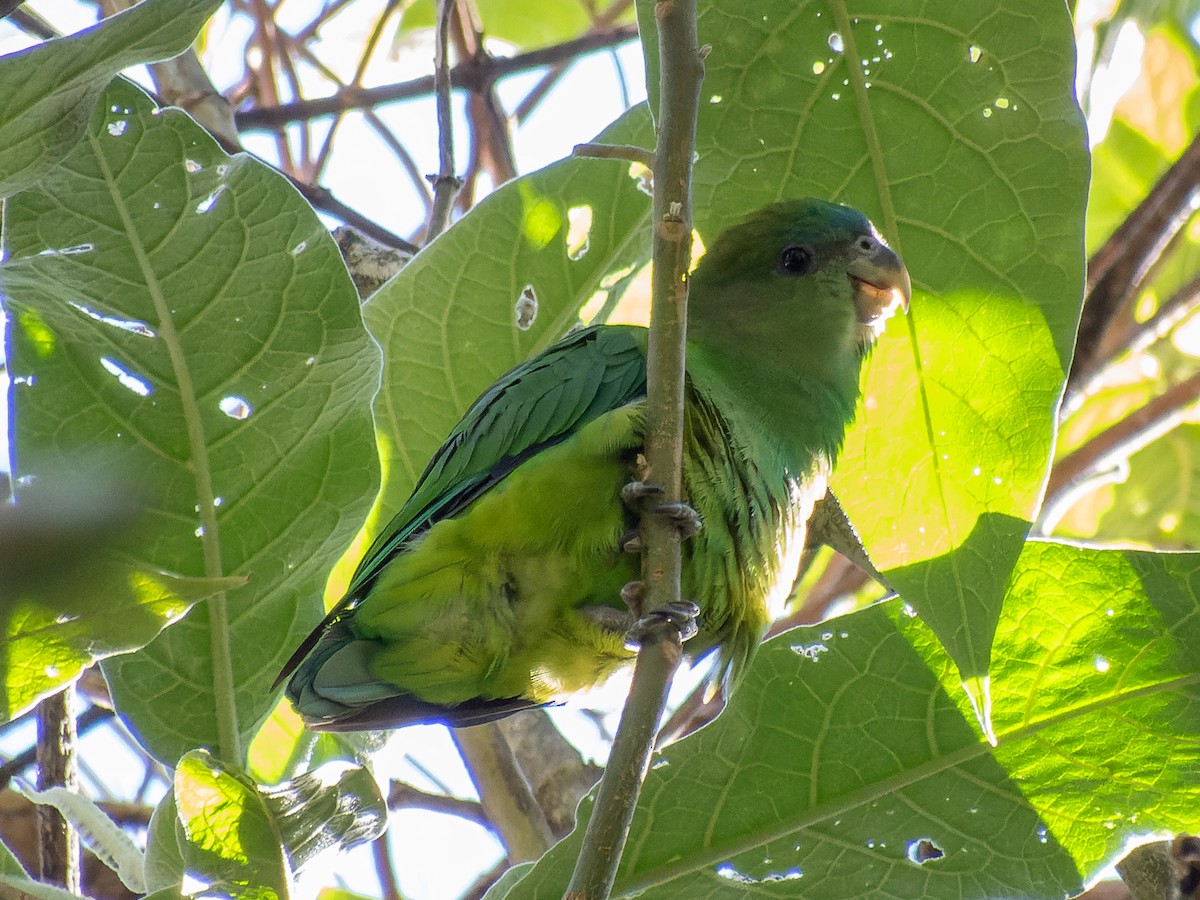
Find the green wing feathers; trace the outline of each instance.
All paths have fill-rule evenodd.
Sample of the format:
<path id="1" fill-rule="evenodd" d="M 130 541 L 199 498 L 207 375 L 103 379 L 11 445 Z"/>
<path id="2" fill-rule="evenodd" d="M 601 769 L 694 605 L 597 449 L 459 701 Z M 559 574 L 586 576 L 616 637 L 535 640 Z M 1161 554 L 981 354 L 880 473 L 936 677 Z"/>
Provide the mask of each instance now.
<path id="1" fill-rule="evenodd" d="M 645 328 L 599 325 L 579 331 L 504 375 L 471 406 L 434 456 L 406 504 L 377 537 L 353 576 L 348 592 L 284 668 L 288 696 L 310 726 L 331 731 L 391 727 L 421 720 L 473 725 L 553 701 L 601 682 L 633 656 L 624 639 L 632 618 L 620 599 L 622 585 L 639 577 L 640 557 L 622 550 L 623 539 L 638 523 L 619 498 L 643 451 L 646 383 Z M 715 679 L 734 686 L 749 664 L 774 611 L 790 591 L 812 506 L 820 496 L 857 404 L 860 363 L 886 318 L 909 301 L 908 273 L 864 216 L 847 208 L 812 199 L 769 206 L 718 237 L 691 277 L 683 454 L 685 499 L 698 511 L 705 528 L 683 545 L 683 595 L 701 606 L 699 634 L 685 645 L 694 658 L 716 649 Z"/>

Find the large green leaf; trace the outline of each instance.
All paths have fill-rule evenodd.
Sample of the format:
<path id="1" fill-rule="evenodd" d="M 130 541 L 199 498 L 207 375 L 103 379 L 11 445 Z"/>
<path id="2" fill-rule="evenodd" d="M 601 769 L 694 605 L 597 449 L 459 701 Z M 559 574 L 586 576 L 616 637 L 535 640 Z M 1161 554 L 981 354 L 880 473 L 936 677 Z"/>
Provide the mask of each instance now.
<path id="1" fill-rule="evenodd" d="M 504 185 L 420 253 L 364 305 L 364 320 L 385 351 L 383 386 L 375 405 L 384 465 L 383 510 L 392 514 L 402 505 L 429 458 L 471 402 L 503 372 L 556 340 L 578 321 L 579 308 L 598 291 L 616 288 L 619 275 L 645 259 L 650 201 L 630 175 L 630 163 L 571 158 Z M 648 140 L 645 107 L 631 109 L 605 137 L 611 141 L 635 143 Z M 591 222 L 583 235 L 582 222 Z"/>
<path id="2" fill-rule="evenodd" d="M 220 0 L 146 0 L 138 5 L 71 36 L 55 40 L 0 58 L 0 197 L 6 197 L 30 185 L 61 161 L 82 137 L 96 101 L 112 77 L 127 67 L 175 56 L 187 49 L 204 23 L 220 5 Z"/>
<path id="3" fill-rule="evenodd" d="M 1048 543 L 1029 543 L 1019 560 L 997 632 L 994 659 L 994 749 L 983 737 L 957 682 L 955 667 L 927 627 L 896 600 L 826 624 L 792 631 L 768 643 L 744 683 L 718 721 L 660 755 L 649 772 L 613 897 L 631 897 L 649 889 L 655 898 L 765 896 L 847 898 L 942 897 L 977 900 L 1005 897 L 1054 900 L 1075 893 L 1135 836 L 1193 827 L 1200 784 L 1200 556 L 1089 550 Z M 550 852 L 507 897 L 560 897 L 579 849 L 579 830 Z"/>
<path id="4" fill-rule="evenodd" d="M 1073 97 L 1074 42 L 1066 5 L 1044 0 L 1003 0 L 982 10 L 974 4 L 929 5 L 916 0 L 784 0 L 751 6 L 736 0 L 711 0 L 700 4 L 700 41 L 712 44 L 703 88 L 694 189 L 698 225 L 706 235 L 763 203 L 785 196 L 815 195 L 843 201 L 868 213 L 906 260 L 916 289 L 909 317 L 893 323 L 868 365 L 861 425 L 850 434 L 833 486 L 877 565 L 943 639 L 965 677 L 984 677 L 1002 592 L 1040 498 L 1054 435 L 1055 409 L 1070 356 L 1083 285 L 1082 223 L 1089 169 L 1084 123 Z M 657 92 L 657 48 L 651 28 L 644 36 L 651 92 Z M 653 3 L 638 4 L 640 21 L 652 23 Z M 798 354 L 809 337 L 796 335 Z"/>
<path id="5" fill-rule="evenodd" d="M 140 652 L 112 659 L 105 668 L 118 708 L 150 752 L 169 765 L 194 746 L 243 747 L 275 703 L 270 686 L 280 667 L 318 615 L 326 571 L 357 529 L 374 490 L 376 457 L 368 404 L 377 383 L 378 354 L 362 328 L 357 298 L 331 239 L 311 209 L 279 175 L 246 156 L 228 157 L 187 115 L 157 109 L 139 89 L 116 81 L 101 99 L 84 140 L 52 175 L 8 202 L 1 284 L 11 318 L 8 340 L 14 419 L 13 443 L 18 484 L 73 466 L 85 476 L 116 482 L 133 473 L 151 533 L 121 547 L 146 570 L 164 569 L 193 577 L 249 576 L 249 584 L 210 598 Z"/>

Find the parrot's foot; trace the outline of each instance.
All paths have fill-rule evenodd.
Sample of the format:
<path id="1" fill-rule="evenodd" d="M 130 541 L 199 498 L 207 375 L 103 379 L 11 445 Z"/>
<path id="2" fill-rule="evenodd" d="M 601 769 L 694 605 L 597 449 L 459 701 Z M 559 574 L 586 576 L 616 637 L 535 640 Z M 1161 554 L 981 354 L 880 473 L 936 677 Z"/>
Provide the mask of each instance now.
<path id="1" fill-rule="evenodd" d="M 681 540 L 691 538 L 702 530 L 703 524 L 699 514 L 688 504 L 679 502 L 653 504 L 645 510 L 662 518 L 678 530 Z M 664 492 L 662 486 L 640 481 L 631 481 L 622 488 L 621 495 L 623 503 L 632 510 L 639 511 L 643 508 L 643 502 L 649 498 L 661 496 Z M 623 541 L 622 548 L 626 548 L 630 541 Z M 641 552 L 639 545 L 637 551 L 630 550 L 627 552 Z"/>
<path id="2" fill-rule="evenodd" d="M 670 628 L 678 632 L 680 642 L 685 642 L 696 635 L 699 631 L 698 620 L 700 609 L 696 603 L 688 600 L 682 600 L 655 609 L 639 617 L 625 633 L 625 646 L 630 649 L 638 648 L 657 632 L 665 628 Z"/>
<path id="3" fill-rule="evenodd" d="M 634 616 L 628 611 L 615 608 L 610 606 L 595 605 L 582 607 L 578 609 L 579 614 L 587 620 L 607 631 L 614 634 L 620 634 L 628 631 L 635 621 Z"/>

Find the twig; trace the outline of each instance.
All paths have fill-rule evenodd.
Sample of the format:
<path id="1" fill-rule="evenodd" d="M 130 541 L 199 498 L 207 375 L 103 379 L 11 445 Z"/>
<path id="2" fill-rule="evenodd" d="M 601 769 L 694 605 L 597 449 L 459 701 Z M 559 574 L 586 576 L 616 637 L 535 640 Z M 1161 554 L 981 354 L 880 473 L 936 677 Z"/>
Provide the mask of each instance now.
<path id="1" fill-rule="evenodd" d="M 384 832 L 372 842 L 372 851 L 377 878 L 381 893 L 381 900 L 402 900 L 397 883 L 397 876 L 390 846 L 390 833 Z"/>
<path id="2" fill-rule="evenodd" d="M 492 825 L 480 803 L 452 796 L 427 792 L 403 782 L 392 781 L 387 801 L 388 809 L 416 808 L 455 816 L 490 829 Z"/>
<path id="3" fill-rule="evenodd" d="M 525 96 L 514 111 L 512 117 L 517 123 L 523 123 L 565 73 L 573 61 L 553 66 Z M 595 15 L 587 33 L 592 34 L 599 33 L 607 29 L 631 7 L 633 0 L 616 0 L 599 14 Z M 628 107 L 628 92 L 625 87 L 623 74 L 618 63 L 618 74 L 622 89 L 622 96 L 626 101 L 624 105 Z"/>
<path id="4" fill-rule="evenodd" d="M 629 145 L 613 145 L 594 143 L 575 144 L 571 154 L 577 157 L 625 160 L 642 164 L 649 168 L 653 166 L 653 153 L 643 148 Z"/>
<path id="5" fill-rule="evenodd" d="M 544 709 L 528 710 L 499 720 L 496 724 L 512 751 L 555 838 L 562 838 L 574 827 L 576 809 L 580 800 L 597 782 L 602 772 L 601 767 L 585 762 L 578 749 L 563 737 Z"/>
<path id="6" fill-rule="evenodd" d="M 1039 529 L 1044 533 L 1051 529 L 1081 487 L 1092 477 L 1117 464 L 1178 425 L 1186 408 L 1200 399 L 1200 372 L 1170 387 L 1165 392 L 1058 461 L 1051 472 L 1047 486 L 1044 507 L 1040 516 Z"/>
<path id="7" fill-rule="evenodd" d="M 1082 381 L 1062 409 L 1063 417 L 1076 409 L 1102 380 L 1108 365 L 1128 353 L 1136 353 L 1147 349 L 1156 342 L 1168 336 L 1172 329 L 1200 306 L 1200 276 L 1196 276 L 1164 302 L 1144 323 L 1138 323 L 1130 319 L 1112 325 L 1105 335 L 1105 344 L 1115 349 L 1101 354 L 1106 366 L 1099 368 Z"/>
<path id="8" fill-rule="evenodd" d="M 38 762 L 36 745 L 17 754 L 0 765 L 0 790 L 6 788 L 12 779 L 29 767 Z M 96 726 L 113 718 L 113 710 L 91 705 L 79 718 L 76 727 L 77 736 L 85 734 Z"/>
<path id="9" fill-rule="evenodd" d="M 645 452 L 649 477 L 662 488 L 668 502 L 681 498 L 687 282 L 692 242 L 691 181 L 700 89 L 704 71 L 703 52 L 698 43 L 696 0 L 660 0 L 655 6 L 660 64 L 660 92 L 654 165 L 654 218 L 652 303 L 648 353 L 648 389 Z M 655 731 L 664 708 L 669 683 L 683 653 L 677 627 L 667 624 L 642 640 L 630 691 L 566 896 L 576 900 L 603 900 L 610 895 L 652 750 Z M 680 537 L 677 529 L 658 516 L 642 516 L 641 527 L 645 545 L 642 576 L 646 586 L 646 610 L 653 610 L 679 600 L 681 573 Z"/>
<path id="10" fill-rule="evenodd" d="M 401 0 L 388 0 L 387 5 L 377 19 L 361 55 L 350 83 L 360 87 L 366 70 L 382 36 L 387 22 L 399 7 Z M 313 165 L 312 180 L 317 180 L 323 171 L 330 155 L 335 134 L 342 121 L 344 113 L 339 113 L 331 124 Z M 336 77 L 330 79 L 337 83 Z M 330 72 L 327 77 L 334 73 Z"/>
<path id="11" fill-rule="evenodd" d="M 1199 133 L 1179 158 L 1158 181 L 1147 196 L 1089 261 L 1085 300 L 1078 332 L 1076 355 L 1071 369 L 1064 406 L 1070 407 L 1078 396 L 1078 389 L 1105 361 L 1102 355 L 1105 333 L 1129 306 L 1136 288 L 1191 214 L 1197 189 L 1200 185 L 1200 137 Z"/>
<path id="12" fill-rule="evenodd" d="M 536 859 L 553 843 L 549 827 L 503 736 L 494 723 L 450 730 L 451 734 L 476 787 L 491 826 L 499 833 L 512 863 Z"/>
<path id="13" fill-rule="evenodd" d="M 11 22 L 24 31 L 44 41 L 60 36 L 57 30 L 34 12 L 23 9 L 14 9 L 9 15 Z"/>
<path id="14" fill-rule="evenodd" d="M 4 19 L 11 15 L 25 0 L 0 0 L 0 19 Z"/>
<path id="15" fill-rule="evenodd" d="M 335 114 L 348 109 L 368 107 L 430 95 L 434 92 L 434 77 L 430 75 L 396 84 L 364 89 L 349 87 L 338 91 L 329 97 L 255 108 L 237 113 L 235 119 L 241 131 L 273 130 L 287 124 Z M 554 64 L 581 55 L 625 43 L 637 37 L 636 25 L 622 25 L 603 32 L 505 58 L 485 56 L 466 59 L 450 69 L 450 79 L 452 88 L 480 91 L 491 84 L 509 75 Z"/>
<path id="16" fill-rule="evenodd" d="M 506 857 L 478 877 L 474 883 L 460 896 L 459 900 L 483 900 L 490 889 L 511 866 L 511 863 Z"/>
<path id="17" fill-rule="evenodd" d="M 309 184 L 284 174 L 313 207 L 330 214 L 386 246 L 414 255 L 420 248 L 415 244 L 399 236 L 336 199 L 332 193 L 321 185 Z"/>
<path id="18" fill-rule="evenodd" d="M 75 751 L 76 733 L 71 707 L 73 687 L 69 686 L 38 704 L 38 737 L 37 741 L 38 789 L 43 791 L 59 785 L 73 791 L 77 786 Z M 58 885 L 75 894 L 80 894 L 80 849 L 78 836 L 73 828 L 53 806 L 39 805 L 37 811 L 39 838 L 39 876 L 43 882 Z"/>
<path id="19" fill-rule="evenodd" d="M 439 172 L 433 179 L 433 202 L 424 238 L 426 245 L 436 238 L 447 226 L 454 201 L 463 182 L 454 175 L 453 133 L 450 71 L 448 59 L 448 50 L 450 21 L 454 9 L 453 0 L 438 0 L 438 19 L 435 46 L 435 69 L 434 76 L 437 113 L 439 157 Z"/>

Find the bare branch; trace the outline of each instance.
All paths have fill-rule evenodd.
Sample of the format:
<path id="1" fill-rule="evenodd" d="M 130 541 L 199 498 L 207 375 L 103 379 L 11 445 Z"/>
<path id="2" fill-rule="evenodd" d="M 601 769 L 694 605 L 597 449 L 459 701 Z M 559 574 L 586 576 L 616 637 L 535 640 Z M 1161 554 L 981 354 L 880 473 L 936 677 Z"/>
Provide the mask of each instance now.
<path id="1" fill-rule="evenodd" d="M 660 63 L 660 93 L 654 166 L 653 292 L 648 352 L 648 387 L 645 453 L 649 477 L 663 489 L 667 502 L 681 499 L 687 283 L 692 243 L 691 181 L 700 91 L 704 71 L 703 54 L 698 42 L 696 0 L 662 0 L 655 5 Z M 667 623 L 642 639 L 630 691 L 566 896 L 576 900 L 604 900 L 611 892 L 653 746 L 655 732 L 665 704 L 668 685 L 683 653 L 678 628 Z M 644 543 L 642 578 L 647 587 L 645 609 L 654 610 L 680 599 L 681 563 L 679 530 L 657 516 L 642 516 L 641 526 Z"/>
<path id="2" fill-rule="evenodd" d="M 389 810 L 408 808 L 416 808 L 455 816 L 472 822 L 488 829 L 494 828 L 480 803 L 451 796 L 427 792 L 402 782 L 392 781 L 387 801 Z"/>
<path id="3" fill-rule="evenodd" d="M 75 756 L 76 730 L 71 708 L 73 688 L 69 685 L 60 692 L 42 701 L 38 706 L 38 736 L 37 741 L 38 789 L 42 791 L 58 786 L 73 790 L 77 787 L 77 773 Z M 61 886 L 71 893 L 80 894 L 80 847 L 77 832 L 52 805 L 38 805 L 37 812 L 39 839 L 39 877 L 44 882 Z"/>
<path id="4" fill-rule="evenodd" d="M 1200 372 L 1171 387 L 1161 395 L 1094 437 L 1078 449 L 1057 461 L 1050 474 L 1039 528 L 1044 534 L 1049 530 L 1090 479 L 1102 474 L 1180 424 L 1184 411 L 1200 398 Z"/>
<path id="5" fill-rule="evenodd" d="M 433 179 L 433 202 L 424 238 L 424 243 L 429 243 L 447 227 L 454 201 L 463 183 L 454 173 L 453 133 L 450 73 L 448 58 L 448 50 L 450 23 L 454 9 L 453 0 L 438 0 L 438 21 L 435 45 L 435 71 L 434 76 L 437 113 L 439 157 L 439 172 Z"/>
<path id="6" fill-rule="evenodd" d="M 1200 181 L 1200 137 L 1200 133 L 1155 185 L 1147 196 L 1089 261 L 1085 300 L 1078 332 L 1076 353 L 1068 382 L 1067 406 L 1080 386 L 1105 363 L 1104 346 L 1112 346 L 1104 337 L 1109 328 L 1118 327 L 1122 317 L 1129 318 L 1138 287 L 1191 215 Z"/>
<path id="7" fill-rule="evenodd" d="M 287 124 L 335 114 L 348 109 L 370 107 L 429 95 L 434 92 L 434 77 L 430 75 L 396 84 L 361 90 L 352 86 L 336 92 L 331 97 L 266 106 L 236 113 L 236 122 L 242 131 L 272 130 Z M 614 26 L 608 31 L 505 58 L 487 57 L 467 59 L 450 69 L 450 76 L 452 88 L 480 91 L 489 85 L 509 75 L 542 67 L 627 42 L 637 37 L 636 25 Z"/>
<path id="8" fill-rule="evenodd" d="M 490 724 L 451 729 L 451 734 L 476 787 L 489 822 L 500 836 L 512 863 L 536 859 L 554 842 L 549 827 L 507 743 L 495 724 Z"/>
<path id="9" fill-rule="evenodd" d="M 613 145 L 594 143 L 582 143 L 574 146 L 572 155 L 578 157 L 612 159 L 619 159 L 642 164 L 649 168 L 653 165 L 653 153 L 640 147 L 625 145 Z"/>

